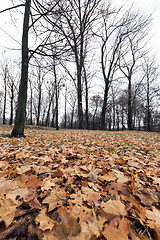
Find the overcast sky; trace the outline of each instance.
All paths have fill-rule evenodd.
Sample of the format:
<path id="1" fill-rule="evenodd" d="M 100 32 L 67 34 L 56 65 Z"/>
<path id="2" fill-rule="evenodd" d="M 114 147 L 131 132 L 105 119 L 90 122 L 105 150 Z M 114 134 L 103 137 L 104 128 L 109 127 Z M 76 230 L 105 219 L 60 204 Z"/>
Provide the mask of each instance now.
<path id="1" fill-rule="evenodd" d="M 18 20 L 16 11 L 15 9 L 13 16 L 14 21 L 17 27 L 17 30 L 15 27 L 12 23 L 12 21 L 9 13 L 6 12 L 2 14 L 0 14 L 0 46 L 0 55 L 3 53 L 12 58 L 16 58 L 20 57 L 20 51 L 12 50 L 8 49 L 13 48 L 20 49 L 20 45 L 19 46 L 18 41 L 20 44 L 21 41 L 21 31 L 23 22 L 22 18 L 22 14 Z M 131 6 L 131 5 L 134 1 L 134 3 L 135 8 L 139 9 L 148 15 L 152 13 L 153 13 L 153 17 L 154 19 L 152 25 L 150 29 L 150 35 L 152 39 L 150 44 L 154 51 L 158 53 L 157 56 L 160 61 L 160 32 L 159 28 L 160 22 L 160 0 L 111 0 L 115 5 L 124 3 Z M 0 3 L 0 10 L 4 9 L 11 6 L 11 0 L 7 0 L 3 1 L 1 0 Z M 20 9 L 23 11 L 23 8 Z"/>

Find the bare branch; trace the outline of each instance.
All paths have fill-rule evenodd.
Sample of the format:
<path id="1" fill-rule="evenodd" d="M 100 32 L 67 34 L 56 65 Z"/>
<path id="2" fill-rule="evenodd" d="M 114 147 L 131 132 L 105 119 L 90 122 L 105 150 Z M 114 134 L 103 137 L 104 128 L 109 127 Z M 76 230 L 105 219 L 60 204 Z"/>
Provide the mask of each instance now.
<path id="1" fill-rule="evenodd" d="M 4 13 L 4 12 L 17 8 L 26 6 L 24 5 L 26 4 L 21 4 L 19 5 L 13 6 L 9 8 L 3 9 L 5 10 L 0 11 L 0 13 Z"/>

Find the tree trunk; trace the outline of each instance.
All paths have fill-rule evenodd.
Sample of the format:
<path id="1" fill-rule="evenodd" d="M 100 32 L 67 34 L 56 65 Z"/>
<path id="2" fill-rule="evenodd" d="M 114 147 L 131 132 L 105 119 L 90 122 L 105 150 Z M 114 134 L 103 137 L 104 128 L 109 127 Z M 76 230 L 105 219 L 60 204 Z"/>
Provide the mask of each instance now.
<path id="1" fill-rule="evenodd" d="M 27 93 L 28 73 L 28 64 L 29 60 L 28 55 L 28 40 L 29 22 L 30 8 L 31 4 L 31 0 L 26 0 L 25 6 L 24 21 L 23 26 L 22 45 L 22 59 L 21 74 L 21 78 L 19 90 L 18 99 L 18 106 L 17 106 L 15 122 L 14 127 L 12 132 L 12 136 L 15 137 L 19 136 L 20 137 L 24 136 L 24 129 L 26 113 Z"/>
<path id="2" fill-rule="evenodd" d="M 5 120 L 6 108 L 7 92 L 6 79 L 5 81 L 5 87 L 4 100 L 3 113 L 3 124 L 5 124 Z"/>
<path id="3" fill-rule="evenodd" d="M 83 65 L 84 75 L 85 84 L 85 88 L 86 92 L 85 90 L 85 96 L 86 108 L 85 115 L 86 129 L 89 129 L 89 116 L 88 111 L 89 113 L 88 106 L 88 87 L 87 76 L 85 67 Z"/>
<path id="4" fill-rule="evenodd" d="M 128 89 L 128 129 L 131 130 L 132 130 L 132 101 L 131 86 L 131 78 L 128 78 L 129 82 Z"/>
<path id="5" fill-rule="evenodd" d="M 150 132 L 151 130 L 151 119 L 150 104 L 150 99 L 149 94 L 150 96 L 149 80 L 147 75 L 147 131 Z"/>
<path id="6" fill-rule="evenodd" d="M 55 82 L 55 96 L 56 104 L 55 108 L 56 122 L 56 130 L 59 130 L 58 119 L 58 85 L 57 80 L 56 67 L 54 62 L 53 67 Z"/>
<path id="7" fill-rule="evenodd" d="M 65 85 L 65 130 L 67 127 L 67 87 Z"/>
<path id="8" fill-rule="evenodd" d="M 33 94 L 32 87 L 31 80 L 29 81 L 30 85 L 30 95 L 31 93 L 30 98 L 30 125 L 33 125 L 33 120 L 32 116 L 33 108 Z"/>
<path id="9" fill-rule="evenodd" d="M 105 124 L 106 110 L 107 106 L 108 92 L 108 84 L 105 84 L 105 88 L 104 95 L 103 103 L 101 117 L 101 130 L 105 130 L 105 126 L 106 128 Z"/>
<path id="10" fill-rule="evenodd" d="M 11 88 L 12 86 L 11 93 L 11 103 L 10 116 L 10 120 L 9 124 L 12 125 L 13 121 L 13 107 L 14 93 L 14 83 L 12 83 L 12 84 Z"/>
<path id="11" fill-rule="evenodd" d="M 75 105 L 74 105 L 72 110 L 71 119 L 71 129 L 73 129 L 73 124 L 74 112 Z"/>
<path id="12" fill-rule="evenodd" d="M 53 96 L 50 97 L 49 95 L 49 104 L 46 118 L 45 125 L 46 127 L 49 126 L 50 111 L 51 107 L 52 101 Z"/>
<path id="13" fill-rule="evenodd" d="M 117 116 L 117 131 L 119 131 L 120 127 L 119 128 L 120 122 L 119 111 L 118 107 L 116 110 Z"/>
<path id="14" fill-rule="evenodd" d="M 39 93 L 38 100 L 38 106 L 37 119 L 37 126 L 41 125 L 40 124 L 40 119 L 41 105 L 41 85 L 39 91 L 38 95 Z"/>
<path id="15" fill-rule="evenodd" d="M 78 97 L 78 117 L 79 125 L 79 129 L 83 129 L 83 116 L 82 101 L 82 91 L 81 76 L 81 72 L 80 67 L 76 67 L 78 68 L 77 71 L 77 75 L 78 89 L 77 88 L 78 93 L 77 91 Z"/>
<path id="16" fill-rule="evenodd" d="M 53 127 L 54 129 L 55 125 L 55 112 L 54 103 L 54 99 L 53 97 L 52 104 L 52 118 L 51 127 Z"/>

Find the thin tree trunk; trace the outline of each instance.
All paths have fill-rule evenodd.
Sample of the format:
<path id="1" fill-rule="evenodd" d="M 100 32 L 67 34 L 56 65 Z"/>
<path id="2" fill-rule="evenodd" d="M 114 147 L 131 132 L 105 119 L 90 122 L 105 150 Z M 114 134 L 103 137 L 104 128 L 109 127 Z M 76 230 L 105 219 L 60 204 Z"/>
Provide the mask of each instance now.
<path id="1" fill-rule="evenodd" d="M 86 108 L 85 115 L 86 129 L 89 129 L 89 116 L 88 111 L 89 113 L 88 106 L 88 87 L 87 76 L 85 67 L 83 66 L 84 73 L 85 87 L 85 91 L 86 89 L 85 94 L 86 92 L 85 97 Z"/>
<path id="2" fill-rule="evenodd" d="M 149 80 L 147 77 L 147 131 L 150 132 L 151 130 L 151 117 L 150 106 L 150 102 L 149 93 L 150 95 L 149 86 Z"/>
<path id="3" fill-rule="evenodd" d="M 71 129 L 73 129 L 73 122 L 74 114 L 74 110 L 75 106 L 73 106 L 71 117 Z"/>
<path id="4" fill-rule="evenodd" d="M 32 88 L 31 81 L 29 81 L 30 83 L 30 94 L 31 92 L 30 99 L 30 125 L 33 125 L 32 113 L 33 111 L 33 99 L 32 101 L 33 97 L 33 93 Z"/>
<path id="5" fill-rule="evenodd" d="M 5 87 L 4 100 L 3 113 L 3 124 L 5 124 L 5 120 L 6 108 L 7 92 L 6 82 L 6 78 L 5 81 Z"/>
<path id="6" fill-rule="evenodd" d="M 79 129 L 83 129 L 83 116 L 82 101 L 82 89 L 81 78 L 81 74 L 80 67 L 78 67 L 77 72 L 78 90 L 77 88 L 78 93 L 77 91 L 78 97 L 78 115 L 79 125 Z"/>
<path id="7" fill-rule="evenodd" d="M 131 130 L 132 130 L 132 101 L 131 86 L 131 78 L 127 79 L 129 80 L 128 91 L 128 129 Z"/>
<path id="8" fill-rule="evenodd" d="M 55 110 L 56 120 L 56 130 L 59 130 L 58 119 L 58 85 L 57 80 L 56 67 L 54 62 L 53 68 L 55 81 L 55 96 L 56 100 L 55 98 L 56 102 Z"/>
<path id="9" fill-rule="evenodd" d="M 27 93 L 28 73 L 28 64 L 29 60 L 28 55 L 28 40 L 29 22 L 30 8 L 31 4 L 31 0 L 26 0 L 25 6 L 24 21 L 23 26 L 22 45 L 22 59 L 21 74 L 21 78 L 19 90 L 18 99 L 18 104 L 16 112 L 15 124 L 12 132 L 12 136 L 15 137 L 20 136 L 18 137 L 24 136 L 24 129 L 26 114 Z"/>
<path id="10" fill-rule="evenodd" d="M 49 104 L 46 118 L 45 125 L 46 127 L 49 126 L 49 122 L 50 112 L 52 100 L 53 96 L 52 95 L 50 99 L 49 97 Z"/>
<path id="11" fill-rule="evenodd" d="M 11 92 L 11 103 L 10 116 L 10 120 L 9 124 L 12 125 L 13 121 L 13 107 L 14 93 L 14 85 L 12 82 L 12 86 L 10 87 L 12 87 Z"/>
<path id="12" fill-rule="evenodd" d="M 40 119 L 41 105 L 41 86 L 39 90 L 38 102 L 38 106 L 37 119 L 37 126 L 41 125 L 40 124 Z"/>
<path id="13" fill-rule="evenodd" d="M 106 110 L 107 106 L 108 92 L 108 84 L 105 84 L 105 88 L 104 95 L 103 103 L 101 117 L 101 130 L 105 130 L 105 126 L 106 128 L 105 124 Z"/>
<path id="14" fill-rule="evenodd" d="M 51 127 L 53 127 L 54 129 L 55 125 L 55 119 L 54 121 L 55 117 L 55 111 L 54 104 L 54 100 L 53 98 L 52 107 L 52 118 Z"/>
<path id="15" fill-rule="evenodd" d="M 65 87 L 65 130 L 67 126 L 67 87 Z"/>

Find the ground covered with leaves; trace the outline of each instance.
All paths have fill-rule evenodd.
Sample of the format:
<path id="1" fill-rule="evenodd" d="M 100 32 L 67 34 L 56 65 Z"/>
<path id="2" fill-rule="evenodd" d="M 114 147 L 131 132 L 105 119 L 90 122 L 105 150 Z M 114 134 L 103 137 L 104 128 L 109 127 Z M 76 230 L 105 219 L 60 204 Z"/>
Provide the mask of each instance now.
<path id="1" fill-rule="evenodd" d="M 160 239 L 160 133 L 132 132 L 127 131 L 121 132 L 67 130 L 56 131 L 49 129 L 25 128 L 25 138 L 10 138 L 11 127 L 5 126 L 0 126 L 0 239 L 21 239 L 70 240 L 117 240 Z"/>

